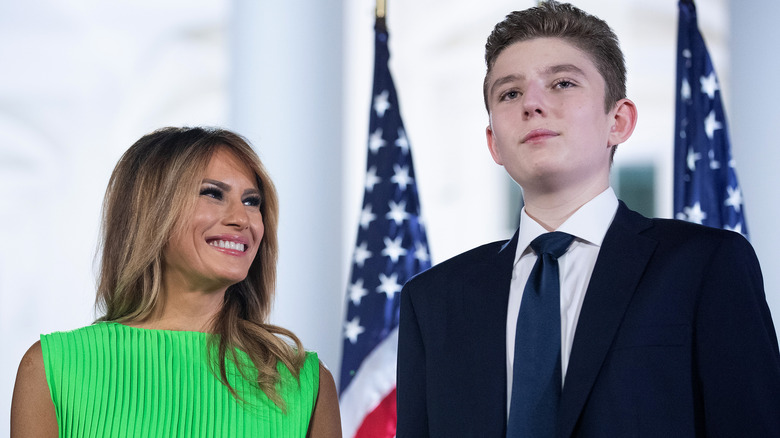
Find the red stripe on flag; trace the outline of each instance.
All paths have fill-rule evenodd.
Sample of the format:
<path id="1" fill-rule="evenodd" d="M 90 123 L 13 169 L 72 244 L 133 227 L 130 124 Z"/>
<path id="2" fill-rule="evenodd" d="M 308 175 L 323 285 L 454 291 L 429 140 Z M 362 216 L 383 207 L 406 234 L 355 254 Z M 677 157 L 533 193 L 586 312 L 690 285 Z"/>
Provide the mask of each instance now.
<path id="1" fill-rule="evenodd" d="M 396 423 L 397 419 L 396 398 L 396 392 L 395 387 L 379 404 L 376 408 L 367 415 L 355 435 L 354 438 L 393 438 L 396 434 Z"/>

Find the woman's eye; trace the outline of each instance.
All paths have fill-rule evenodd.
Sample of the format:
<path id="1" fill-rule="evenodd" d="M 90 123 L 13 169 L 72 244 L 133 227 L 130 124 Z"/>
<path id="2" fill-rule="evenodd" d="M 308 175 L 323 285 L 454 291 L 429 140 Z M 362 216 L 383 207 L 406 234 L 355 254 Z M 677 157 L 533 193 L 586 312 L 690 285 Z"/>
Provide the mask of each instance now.
<path id="1" fill-rule="evenodd" d="M 575 85 L 574 83 L 567 80 L 561 80 L 557 82 L 556 81 L 555 86 L 558 88 L 569 88 L 574 86 Z"/>
<path id="2" fill-rule="evenodd" d="M 254 207 L 259 207 L 261 204 L 261 198 L 258 196 L 252 196 L 245 198 L 243 201 L 244 205 Z"/>
<path id="3" fill-rule="evenodd" d="M 223 198 L 223 194 L 221 190 L 217 188 L 211 187 L 206 187 L 201 189 L 200 194 L 201 196 L 205 196 L 218 200 L 222 200 Z"/>

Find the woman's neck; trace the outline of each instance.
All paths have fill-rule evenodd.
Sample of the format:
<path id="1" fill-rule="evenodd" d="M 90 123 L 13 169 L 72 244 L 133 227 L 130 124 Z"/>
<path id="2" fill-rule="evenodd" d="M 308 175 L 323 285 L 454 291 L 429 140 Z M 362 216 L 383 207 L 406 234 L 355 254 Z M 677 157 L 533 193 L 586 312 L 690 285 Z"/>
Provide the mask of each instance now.
<path id="1" fill-rule="evenodd" d="M 222 308 L 226 287 L 220 290 L 212 291 L 189 290 L 169 284 L 165 284 L 160 294 L 160 299 L 151 314 L 142 320 L 134 321 L 125 324 L 132 326 L 142 328 L 168 330 L 210 332 L 216 316 Z"/>

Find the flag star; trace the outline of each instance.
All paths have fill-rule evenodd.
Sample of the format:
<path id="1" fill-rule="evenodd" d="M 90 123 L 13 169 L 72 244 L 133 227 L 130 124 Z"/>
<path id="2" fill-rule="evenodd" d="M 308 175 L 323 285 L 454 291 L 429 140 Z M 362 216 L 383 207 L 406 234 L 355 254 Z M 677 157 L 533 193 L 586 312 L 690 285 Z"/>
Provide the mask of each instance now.
<path id="1" fill-rule="evenodd" d="M 376 166 L 370 168 L 367 172 L 365 186 L 365 188 L 370 194 L 377 183 L 381 182 L 381 178 L 376 175 Z"/>
<path id="2" fill-rule="evenodd" d="M 396 141 L 395 140 L 395 145 L 401 148 L 404 153 L 408 153 L 409 149 L 409 143 L 404 130 L 403 128 L 398 128 L 398 137 Z"/>
<path id="3" fill-rule="evenodd" d="M 400 257 L 407 254 L 407 250 L 402 247 L 402 237 L 398 237 L 392 241 L 389 237 L 384 237 L 385 248 L 382 251 L 382 255 L 390 257 L 393 263 L 397 263 Z"/>
<path id="4" fill-rule="evenodd" d="M 742 203 L 742 196 L 740 188 L 738 187 L 733 188 L 729 186 L 727 189 L 727 194 L 728 196 L 724 202 L 724 205 L 727 206 L 732 207 L 738 212 L 740 211 Z"/>
<path id="5" fill-rule="evenodd" d="M 700 79 L 701 87 L 701 92 L 706 93 L 710 99 L 714 99 L 715 93 L 719 88 L 714 70 L 709 75 L 705 77 L 703 75 Z"/>
<path id="6" fill-rule="evenodd" d="M 714 150 L 710 149 L 708 153 L 709 160 L 710 164 L 710 168 L 714 170 L 720 169 L 720 162 L 716 160 L 714 155 Z"/>
<path id="7" fill-rule="evenodd" d="M 690 171 L 695 171 L 696 163 L 700 158 L 701 160 L 701 154 L 699 153 L 694 152 L 693 148 L 691 147 L 688 152 L 687 159 L 687 165 Z"/>
<path id="8" fill-rule="evenodd" d="M 344 325 L 345 331 L 345 337 L 350 340 L 353 345 L 357 342 L 357 337 L 365 331 L 364 327 L 360 325 L 360 319 L 356 316 L 351 320 Z"/>
<path id="9" fill-rule="evenodd" d="M 743 223 L 739 222 L 733 227 L 732 227 L 726 224 L 723 228 L 726 230 L 733 231 L 742 234 L 742 224 Z"/>
<path id="10" fill-rule="evenodd" d="M 681 97 L 685 100 L 690 100 L 691 96 L 691 88 L 689 83 L 687 80 L 687 78 L 683 78 L 681 88 Z"/>
<path id="11" fill-rule="evenodd" d="M 380 118 L 384 116 L 385 113 L 391 106 L 388 99 L 389 97 L 389 90 L 385 90 L 380 94 L 374 97 L 374 109 Z"/>
<path id="12" fill-rule="evenodd" d="M 360 222 L 360 227 L 364 229 L 364 230 L 368 229 L 370 222 L 376 219 L 376 215 L 373 214 L 371 204 L 367 204 L 361 212 L 360 219 L 359 224 Z"/>
<path id="13" fill-rule="evenodd" d="M 354 283 L 349 286 L 349 293 L 350 299 L 356 306 L 360 304 L 361 299 L 368 294 L 368 290 L 364 288 L 364 280 L 361 278 Z"/>
<path id="14" fill-rule="evenodd" d="M 705 124 L 705 132 L 708 138 L 711 140 L 713 139 L 714 131 L 722 128 L 722 124 L 716 120 L 715 110 L 711 110 L 707 117 L 706 117 L 704 122 Z"/>
<path id="15" fill-rule="evenodd" d="M 399 203 L 390 200 L 388 204 L 390 211 L 386 214 L 386 218 L 394 221 L 397 225 L 401 225 L 405 219 L 409 218 L 409 214 L 406 210 L 406 201 L 402 201 Z"/>
<path id="16" fill-rule="evenodd" d="M 376 154 L 380 148 L 386 145 L 386 141 L 382 138 L 383 134 L 383 129 L 379 128 L 371 134 L 369 138 L 369 148 L 372 153 Z"/>
<path id="17" fill-rule="evenodd" d="M 426 262 L 430 260 L 430 258 L 426 245 L 420 242 L 416 242 L 416 247 L 414 255 L 415 255 L 415 258 L 421 262 Z"/>
<path id="18" fill-rule="evenodd" d="M 409 176 L 409 168 L 406 166 L 402 168 L 402 167 L 396 164 L 394 166 L 394 171 L 395 173 L 391 179 L 391 181 L 399 185 L 402 190 L 406 190 L 407 186 L 414 180 Z"/>
<path id="19" fill-rule="evenodd" d="M 368 250 L 368 246 L 367 242 L 363 242 L 357 247 L 356 247 L 354 255 L 354 260 L 357 265 L 362 268 L 366 260 L 372 256 L 372 253 Z"/>
<path id="20" fill-rule="evenodd" d="M 402 286 L 398 282 L 398 274 L 394 273 L 392 276 L 388 277 L 383 274 L 379 274 L 380 284 L 381 285 L 377 287 L 377 291 L 381 292 L 386 294 L 388 300 L 393 298 L 395 294 L 402 290 Z"/>
<path id="21" fill-rule="evenodd" d="M 686 216 L 688 221 L 693 223 L 702 224 L 703 220 L 707 218 L 706 212 L 702 211 L 701 206 L 699 202 L 698 202 L 691 207 L 684 207 L 683 210 Z"/>

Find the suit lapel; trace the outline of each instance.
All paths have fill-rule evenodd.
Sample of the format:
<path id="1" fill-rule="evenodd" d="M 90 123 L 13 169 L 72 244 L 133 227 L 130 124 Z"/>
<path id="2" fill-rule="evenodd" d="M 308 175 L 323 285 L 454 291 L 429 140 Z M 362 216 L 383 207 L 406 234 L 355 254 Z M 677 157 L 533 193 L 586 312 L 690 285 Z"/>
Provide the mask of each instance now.
<path id="1" fill-rule="evenodd" d="M 603 241 L 584 300 L 576 330 L 561 399 L 558 422 L 558 436 L 571 436 L 598 374 L 645 268 L 655 248 L 656 242 L 638 234 L 652 225 L 650 220 L 630 210 L 621 202 L 616 215 Z"/>
<path id="2" fill-rule="evenodd" d="M 484 260 L 485 265 L 476 270 L 477 274 L 468 281 L 467 287 L 472 293 L 467 293 L 464 309 L 464 315 L 469 315 L 468 330 L 478 343 L 476 350 L 480 357 L 476 358 L 481 365 L 480 370 L 472 370 L 473 381 L 459 383 L 474 387 L 472 393 L 477 395 L 471 401 L 481 406 L 474 410 L 483 412 L 484 417 L 474 423 L 480 425 L 480 435 L 489 436 L 503 436 L 506 432 L 506 356 L 506 320 L 508 299 L 514 259 L 519 234 L 515 233 L 512 239 L 502 246 L 495 257 Z"/>

